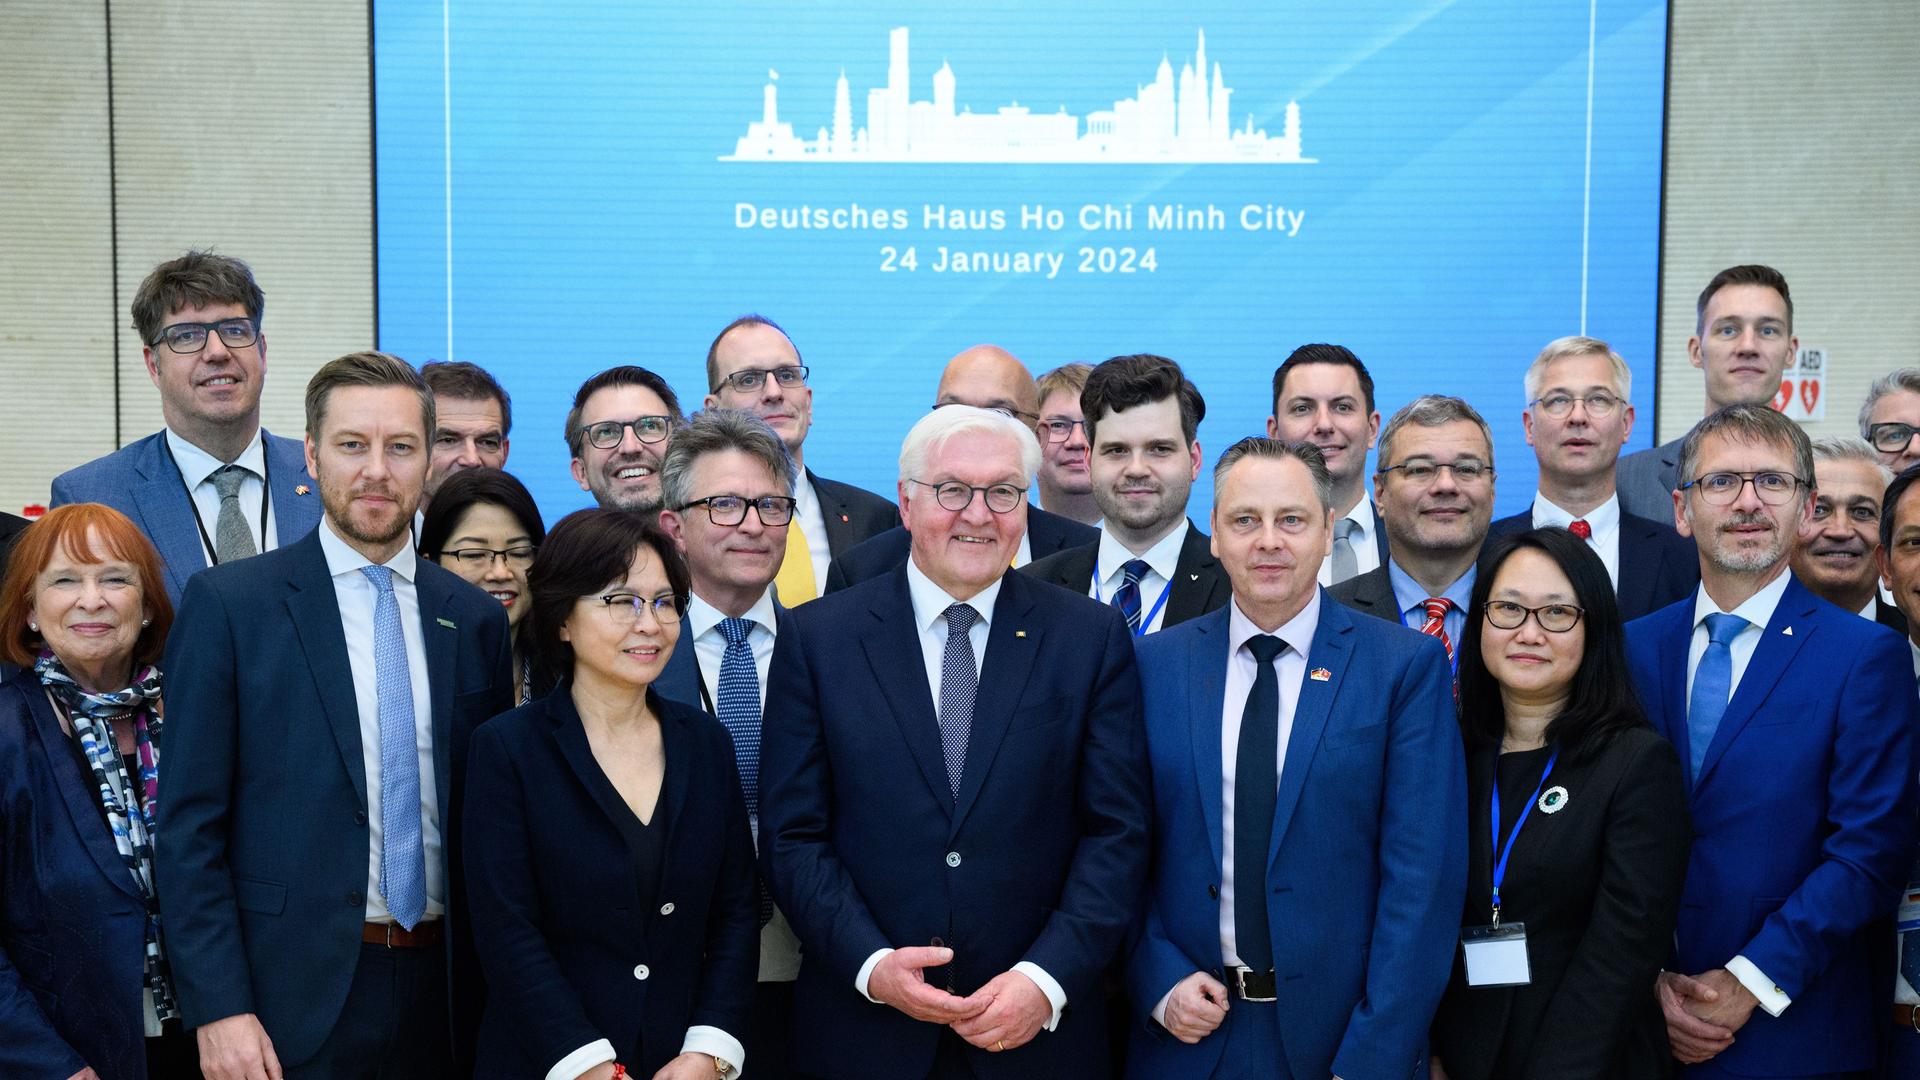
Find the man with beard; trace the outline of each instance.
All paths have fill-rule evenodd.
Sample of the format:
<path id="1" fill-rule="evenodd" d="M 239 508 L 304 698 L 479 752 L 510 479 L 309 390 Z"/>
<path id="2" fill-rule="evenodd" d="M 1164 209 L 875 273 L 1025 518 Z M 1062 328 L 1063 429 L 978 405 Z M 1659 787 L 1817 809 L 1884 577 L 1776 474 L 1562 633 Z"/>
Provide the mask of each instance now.
<path id="1" fill-rule="evenodd" d="M 1186 519 L 1186 503 L 1203 459 L 1196 428 L 1205 415 L 1205 401 L 1174 360 L 1143 354 L 1112 358 L 1093 368 L 1080 397 L 1091 451 L 1093 489 L 1102 518 L 1099 542 L 1052 555 L 1026 567 L 1030 574 L 1119 608 L 1136 638 L 1214 610 L 1224 604 L 1232 588 L 1211 551 L 1211 539 Z"/>
<path id="2" fill-rule="evenodd" d="M 1091 364 L 1076 362 L 1065 364 L 1041 375 L 1036 381 L 1040 399 L 1040 420 L 1038 428 L 1044 452 L 1038 477 L 1039 505 L 1051 512 L 1097 528 L 1102 513 L 1093 494 L 1088 457 L 1089 442 L 1080 397 L 1092 369 Z"/>
<path id="3" fill-rule="evenodd" d="M 1293 442 L 1310 442 L 1320 450 L 1332 481 L 1334 528 L 1331 556 L 1320 564 L 1319 584 L 1332 587 L 1384 565 L 1388 557 L 1388 543 L 1374 502 L 1366 496 L 1365 469 L 1367 456 L 1380 432 L 1381 417 L 1375 406 L 1373 378 L 1358 357 L 1344 346 L 1319 343 L 1300 346 L 1273 373 L 1272 413 L 1267 422 L 1268 437 Z"/>
<path id="4" fill-rule="evenodd" d="M 1456 669 L 1455 642 L 1459 641 L 1475 579 L 1475 563 L 1489 527 L 1494 496 L 1494 470 L 1490 431 L 1473 407 L 1457 397 L 1430 395 L 1415 399 L 1393 415 L 1381 431 L 1375 488 L 1391 554 L 1385 565 L 1330 589 L 1331 596 L 1354 609 L 1398 622 L 1439 639 Z"/>
<path id="5" fill-rule="evenodd" d="M 666 380 L 642 366 L 626 365 L 605 370 L 587 379 L 577 392 L 565 423 L 565 436 L 571 455 L 571 472 L 580 488 L 591 493 L 600 507 L 656 514 L 662 505 L 659 469 L 672 429 L 684 421 L 678 401 Z"/>
<path id="6" fill-rule="evenodd" d="M 1694 839 L 1672 960 L 1655 985 L 1672 1050 L 1687 1077 L 1849 1077 L 1873 1069 L 1886 1015 L 1883 920 L 1893 909 L 1914 853 L 1914 734 L 1920 715 L 1909 651 L 1897 634 L 1815 597 L 1789 570 L 1790 546 L 1810 518 L 1814 465 L 1810 441 L 1797 425 L 1764 404 L 1722 408 L 1698 424 L 1682 441 L 1674 502 L 1681 531 L 1697 539 L 1702 583 L 1696 595 L 1628 625 L 1629 666 L 1653 726 L 1672 741 L 1688 769 Z"/>
<path id="7" fill-rule="evenodd" d="M 809 371 L 784 329 L 763 315 L 749 314 L 734 320 L 716 336 L 707 353 L 706 372 L 709 389 L 703 406 L 743 410 L 761 418 L 779 434 L 801 476 L 790 492 L 795 501 L 794 516 L 785 531 L 785 551 L 776 581 L 780 603 L 789 608 L 816 598 L 826 580 L 832 560 L 847 549 L 900 524 L 895 504 L 877 494 L 820 476 L 805 466 L 803 446 L 812 425 L 813 390 L 808 381 Z"/>
<path id="8" fill-rule="evenodd" d="M 261 556 L 210 568 L 190 579 L 168 646 L 168 736 L 159 797 L 167 810 L 166 840 L 155 848 L 169 958 L 184 1023 L 196 1031 L 201 1064 L 208 1080 L 349 1076 L 407 1078 L 450 1076 L 466 1060 L 478 991 L 461 910 L 457 828 L 467 736 L 480 722 L 513 706 L 506 615 L 492 598 L 414 552 L 410 526 L 428 471 L 434 414 L 432 392 L 409 364 L 382 353 L 357 353 L 324 365 L 307 385 L 305 463 L 320 487 L 323 523 L 303 540 Z"/>
<path id="9" fill-rule="evenodd" d="M 1894 476 L 1871 446 L 1852 437 L 1829 437 L 1812 441 L 1815 475 L 1811 519 L 1800 528 L 1791 558 L 1791 571 L 1814 595 L 1905 635 L 1906 623 L 1898 608 L 1880 597 L 1879 550 L 1882 495 Z"/>

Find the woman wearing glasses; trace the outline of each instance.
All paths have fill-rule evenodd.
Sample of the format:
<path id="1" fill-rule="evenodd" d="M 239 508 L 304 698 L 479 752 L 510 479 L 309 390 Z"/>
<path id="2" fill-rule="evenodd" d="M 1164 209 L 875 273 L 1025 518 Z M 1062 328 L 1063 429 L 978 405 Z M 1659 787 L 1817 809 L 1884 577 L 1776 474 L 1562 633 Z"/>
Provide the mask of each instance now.
<path id="1" fill-rule="evenodd" d="M 475 1076 L 713 1080 L 739 1070 L 756 975 L 759 920 L 751 835 L 726 729 L 696 709 L 659 698 L 652 687 L 676 644 L 689 586 L 687 570 L 666 534 L 642 514 L 591 508 L 570 514 L 554 527 L 532 565 L 528 641 L 537 668 L 560 676 L 555 691 L 478 728 L 469 753 L 465 853 L 474 936 L 489 984 Z"/>
<path id="2" fill-rule="evenodd" d="M 1621 621 L 1605 566 L 1587 544 L 1563 528 L 1540 528 L 1492 540 L 1481 561 L 1459 657 L 1459 701 L 1469 766 L 1469 881 L 1454 974 L 1434 1024 L 1432 1076 L 1461 1080 L 1664 1077 L 1673 1068 L 1653 984 L 1670 949 L 1691 842 L 1686 793 L 1676 751 L 1649 726 L 1629 682 Z"/>
<path id="3" fill-rule="evenodd" d="M 505 607 L 513 640 L 513 671 L 516 704 L 527 704 L 535 694 L 524 618 L 532 606 L 527 573 L 546 534 L 536 503 L 521 481 L 497 469 L 478 468 L 458 471 L 445 479 L 427 507 L 419 537 L 419 552 L 489 593 Z"/>

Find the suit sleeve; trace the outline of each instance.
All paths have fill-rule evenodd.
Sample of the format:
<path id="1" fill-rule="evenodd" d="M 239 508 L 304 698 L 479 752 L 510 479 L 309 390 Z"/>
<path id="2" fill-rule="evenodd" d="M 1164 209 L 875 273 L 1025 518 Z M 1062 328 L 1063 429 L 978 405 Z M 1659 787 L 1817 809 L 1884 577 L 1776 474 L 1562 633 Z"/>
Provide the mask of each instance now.
<path id="1" fill-rule="evenodd" d="M 821 591 L 821 595 L 836 592 L 846 587 L 849 583 L 845 570 L 843 557 L 831 558 L 825 583 Z"/>
<path id="2" fill-rule="evenodd" d="M 690 1025 L 716 1028 L 743 1042 L 747 1034 L 758 965 L 759 909 L 753 840 L 730 737 L 723 727 L 710 723 L 723 782 L 725 825 L 725 850 L 709 911 L 704 966 Z"/>
<path id="3" fill-rule="evenodd" d="M 1444 650 L 1432 639 L 1422 643 L 1402 674 L 1386 720 L 1391 726 L 1385 753 L 1385 783 L 1378 831 L 1378 889 L 1364 995 L 1351 1014 L 1334 1061 L 1334 1074 L 1343 1077 L 1402 1076 L 1411 1072 L 1425 1045 L 1427 1026 L 1447 985 L 1465 892 L 1467 834 L 1464 755 L 1453 703 L 1451 674 Z"/>
<path id="4" fill-rule="evenodd" d="M 202 574 L 190 578 L 169 637 L 164 663 L 167 720 L 165 758 L 159 781 L 160 840 L 155 846 L 155 874 L 167 936 L 167 951 L 185 1027 L 189 1029 L 255 1010 L 231 874 L 227 861 L 239 722 L 237 689 L 238 642 L 226 599 Z"/>
<path id="5" fill-rule="evenodd" d="M 1875 919 L 1891 910 L 1906 878 L 1915 845 L 1915 738 L 1920 729 L 1920 714 L 1909 650 L 1891 634 L 1875 632 L 1852 669 L 1830 683 L 1840 693 L 1827 787 L 1828 833 L 1821 861 L 1740 952 L 1790 998 L 1797 998 L 1825 971 L 1837 948 Z"/>
<path id="6" fill-rule="evenodd" d="M 1540 1022 L 1525 1075 L 1575 1079 L 1605 1080 L 1614 1064 L 1612 1056 L 1671 949 L 1691 844 L 1687 793 L 1676 750 L 1663 739 L 1648 739 L 1626 767 L 1609 807 L 1600 852 L 1600 879 L 1588 926 Z"/>
<path id="7" fill-rule="evenodd" d="M 76 501 L 67 482 L 66 476 L 64 474 L 53 479 L 50 489 L 49 508 L 57 508 Z"/>
<path id="8" fill-rule="evenodd" d="M 47 1077 L 51 1080 L 64 1080 L 88 1065 L 57 1031 L 36 998 L 23 982 L 4 949 L 0 946 L 0 1076 Z M 22 701 L 19 709 L 9 709 L 8 723 L 24 727 L 30 720 Z M 0 821 L 0 866 L 13 865 L 5 848 L 5 838 L 13 833 Z"/>
<path id="9" fill-rule="evenodd" d="M 1150 796 L 1138 671 L 1131 636 L 1116 609 L 1106 608 L 1107 630 L 1102 663 L 1089 697 L 1085 738 L 1079 762 L 1077 817 L 1081 834 L 1058 904 L 1021 960 L 1038 965 L 1062 986 L 1070 1002 L 1089 1003 L 1099 996 L 1102 974 L 1117 954 L 1140 908 L 1149 857 L 1148 837 Z"/>
<path id="10" fill-rule="evenodd" d="M 816 679 L 825 674 L 814 671 L 805 637 L 814 626 L 797 617 L 791 629 L 778 635 L 770 665 L 762 738 L 761 865 L 774 899 L 793 926 L 809 957 L 825 963 L 835 985 L 853 986 L 867 958 L 890 946 L 832 845 L 833 782 Z"/>

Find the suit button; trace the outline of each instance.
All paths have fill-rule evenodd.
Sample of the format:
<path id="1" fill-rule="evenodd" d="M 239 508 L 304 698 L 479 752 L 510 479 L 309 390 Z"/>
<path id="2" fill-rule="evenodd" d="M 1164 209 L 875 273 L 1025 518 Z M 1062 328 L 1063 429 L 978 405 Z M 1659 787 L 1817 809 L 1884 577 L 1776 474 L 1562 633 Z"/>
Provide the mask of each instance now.
<path id="1" fill-rule="evenodd" d="M 962 861 L 961 855 L 957 852 L 948 852 L 945 858 L 946 864 L 951 868 L 956 868 L 960 866 Z"/>
<path id="2" fill-rule="evenodd" d="M 1207 892 L 1210 898 L 1218 900 L 1220 894 L 1218 884 L 1209 884 Z"/>
<path id="3" fill-rule="evenodd" d="M 643 964 L 636 966 L 633 970 L 633 975 L 636 980 L 644 981 L 649 977 L 650 971 L 647 965 Z"/>
<path id="4" fill-rule="evenodd" d="M 667 902 L 660 907 L 660 914 L 664 916 L 672 914 L 675 910 L 675 905 L 671 902 Z"/>
<path id="5" fill-rule="evenodd" d="M 355 825 L 366 826 L 368 819 L 366 812 L 362 811 L 356 811 L 353 818 Z"/>
<path id="6" fill-rule="evenodd" d="M 365 903 L 364 895 L 358 890 L 347 893 L 346 902 L 349 906 L 359 907 L 363 907 Z"/>

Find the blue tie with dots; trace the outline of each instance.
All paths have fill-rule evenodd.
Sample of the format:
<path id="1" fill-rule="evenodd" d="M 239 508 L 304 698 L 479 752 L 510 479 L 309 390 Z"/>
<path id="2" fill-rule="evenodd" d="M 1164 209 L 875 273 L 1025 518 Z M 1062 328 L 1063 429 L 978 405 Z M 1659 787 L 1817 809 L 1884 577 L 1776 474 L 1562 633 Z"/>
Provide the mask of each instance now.
<path id="1" fill-rule="evenodd" d="M 404 928 L 410 930 L 424 917 L 426 903 L 425 872 L 418 755 L 412 688 L 407 652 L 390 567 L 369 565 L 360 569 L 375 588 L 374 640 L 379 736 L 382 852 L 379 887 L 390 914 Z"/>
<path id="2" fill-rule="evenodd" d="M 760 750 L 762 713 L 758 673 L 749 640 L 756 623 L 747 618 L 729 617 L 721 620 L 718 626 L 725 643 L 718 681 L 717 716 L 731 736 L 742 790 L 757 842 Z M 759 898 L 761 926 L 770 920 L 772 909 L 770 898 L 762 886 Z"/>
<path id="3" fill-rule="evenodd" d="M 1122 565 L 1123 582 L 1114 595 L 1113 602 L 1122 612 L 1130 631 L 1137 635 L 1141 632 L 1142 610 L 1142 599 L 1138 583 L 1151 568 L 1141 559 L 1133 559 Z"/>
<path id="4" fill-rule="evenodd" d="M 944 612 L 948 625 L 948 635 L 943 649 L 942 672 L 938 718 L 941 734 L 943 757 L 952 795 L 957 799 L 977 693 L 978 674 L 969 632 L 979 615 L 970 605 L 953 603 Z"/>
<path id="5" fill-rule="evenodd" d="M 1696 670 L 1689 702 L 1688 725 L 1691 776 L 1697 781 L 1705 757 L 1729 702 L 1732 690 L 1732 662 L 1730 645 L 1740 632 L 1751 625 L 1746 619 L 1727 613 L 1712 613 L 1705 618 L 1709 643 Z"/>

